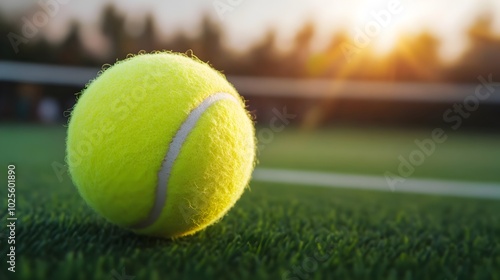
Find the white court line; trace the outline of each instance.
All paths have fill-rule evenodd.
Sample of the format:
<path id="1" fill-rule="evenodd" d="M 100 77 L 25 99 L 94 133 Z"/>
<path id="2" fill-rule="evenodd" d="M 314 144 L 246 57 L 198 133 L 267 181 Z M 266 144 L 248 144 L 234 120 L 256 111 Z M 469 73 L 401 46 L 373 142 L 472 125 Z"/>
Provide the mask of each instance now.
<path id="1" fill-rule="evenodd" d="M 384 176 L 373 176 L 319 172 L 292 170 L 261 168 L 257 168 L 254 172 L 252 180 L 254 181 L 289 184 L 304 185 L 335 188 L 342 188 L 359 189 L 383 191 L 392 191 Z M 399 183 L 395 186 L 395 192 L 417 193 L 426 194 L 451 196 L 496 199 L 500 199 L 500 183 L 469 182 L 432 179 L 424 179 L 408 178 L 405 182 Z"/>

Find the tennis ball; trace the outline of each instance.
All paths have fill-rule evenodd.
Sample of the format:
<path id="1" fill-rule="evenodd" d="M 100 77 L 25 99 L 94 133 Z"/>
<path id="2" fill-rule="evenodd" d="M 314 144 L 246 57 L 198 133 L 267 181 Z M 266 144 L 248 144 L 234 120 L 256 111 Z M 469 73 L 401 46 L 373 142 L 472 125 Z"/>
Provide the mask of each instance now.
<path id="1" fill-rule="evenodd" d="M 67 152 L 66 159 L 72 179 L 80 194 L 90 207 L 111 222 L 140 234 L 165 237 L 178 237 L 192 234 L 221 219 L 241 196 L 249 181 L 254 166 L 255 150 L 254 126 L 242 99 L 232 85 L 218 72 L 199 60 L 175 53 L 160 52 L 149 54 L 140 54 L 118 62 L 103 72 L 85 88 L 71 113 L 67 135 Z"/>

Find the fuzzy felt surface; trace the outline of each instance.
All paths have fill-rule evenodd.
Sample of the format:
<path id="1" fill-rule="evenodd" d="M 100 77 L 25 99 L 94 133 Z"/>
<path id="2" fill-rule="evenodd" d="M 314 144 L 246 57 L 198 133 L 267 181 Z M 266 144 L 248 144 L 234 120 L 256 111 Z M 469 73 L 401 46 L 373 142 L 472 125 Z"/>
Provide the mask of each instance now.
<path id="1" fill-rule="evenodd" d="M 174 164 L 167 188 L 166 204 L 159 218 L 151 227 L 138 231 L 145 234 L 170 237 L 191 234 L 219 220 L 234 204 L 241 195 L 250 178 L 255 159 L 255 145 L 253 124 L 238 93 L 226 80 L 224 76 L 206 64 L 182 55 L 162 52 L 135 56 L 120 62 L 106 70 L 85 89 L 71 115 L 67 138 L 67 160 L 72 178 L 81 195 L 92 208 L 111 222 L 126 228 L 145 218 L 151 209 L 155 199 L 155 191 L 158 179 L 157 175 L 173 137 L 190 112 L 208 96 L 221 92 L 229 93 L 237 98 L 239 104 L 228 100 L 221 100 L 207 109 L 187 138 Z"/>

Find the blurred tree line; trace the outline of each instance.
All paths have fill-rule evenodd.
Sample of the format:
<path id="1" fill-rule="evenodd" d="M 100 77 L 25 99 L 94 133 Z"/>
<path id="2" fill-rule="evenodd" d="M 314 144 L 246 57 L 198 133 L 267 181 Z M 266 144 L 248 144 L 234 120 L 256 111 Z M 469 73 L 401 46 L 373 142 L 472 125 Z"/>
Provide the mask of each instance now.
<path id="1" fill-rule="evenodd" d="M 103 10 L 99 31 L 107 41 L 107 52 L 103 55 L 98 55 L 85 48 L 82 39 L 82 26 L 77 22 L 72 23 L 68 35 L 60 42 L 54 43 L 41 36 L 20 45 L 18 54 L 13 50 L 9 37 L 4 35 L 0 37 L 0 51 L 2 60 L 9 60 L 70 65 L 98 66 L 124 58 L 130 53 L 135 53 L 139 51 L 168 50 L 183 52 L 190 50 L 203 61 L 207 61 L 218 69 L 223 69 L 225 74 L 239 75 L 308 78 L 363 79 L 367 80 L 475 82 L 478 75 L 487 75 L 491 73 L 500 73 L 500 36 L 495 36 L 492 30 L 492 17 L 481 17 L 469 30 L 468 35 L 470 43 L 468 49 L 453 63 L 444 63 L 439 56 L 439 39 L 428 33 L 401 38 L 395 48 L 387 54 L 381 56 L 374 53 L 370 47 L 358 48 L 352 38 L 345 32 L 333 34 L 327 47 L 321 51 L 314 51 L 312 46 L 316 31 L 313 22 L 306 23 L 296 35 L 293 45 L 286 51 L 280 51 L 277 47 L 277 33 L 271 28 L 261 41 L 257 42 L 247 51 L 242 53 L 224 46 L 224 33 L 218 21 L 206 16 L 203 20 L 196 37 L 181 33 L 165 38 L 161 35 L 152 16 L 146 17 L 142 31 L 135 34 L 127 31 L 125 17 L 116 11 L 112 5 Z M 0 31 L 4 34 L 11 32 L 22 34 L 19 26 L 9 24 L 0 18 Z"/>

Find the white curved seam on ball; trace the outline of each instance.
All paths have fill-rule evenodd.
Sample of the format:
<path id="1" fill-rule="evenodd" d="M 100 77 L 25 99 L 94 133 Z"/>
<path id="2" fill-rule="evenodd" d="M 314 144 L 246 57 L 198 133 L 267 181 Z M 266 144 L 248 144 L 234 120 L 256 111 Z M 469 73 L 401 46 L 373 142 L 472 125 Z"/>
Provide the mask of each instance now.
<path id="1" fill-rule="evenodd" d="M 132 226 L 133 229 L 143 229 L 152 225 L 159 217 L 165 205 L 167 189 L 171 172 L 175 161 L 179 154 L 182 147 L 190 132 L 196 125 L 199 119 L 209 107 L 218 101 L 223 100 L 231 100 L 238 103 L 237 98 L 230 94 L 221 92 L 213 94 L 206 98 L 194 109 L 190 113 L 182 124 L 169 145 L 167 153 L 162 163 L 161 169 L 158 173 L 158 182 L 156 188 L 155 199 L 154 204 L 147 217 Z"/>

